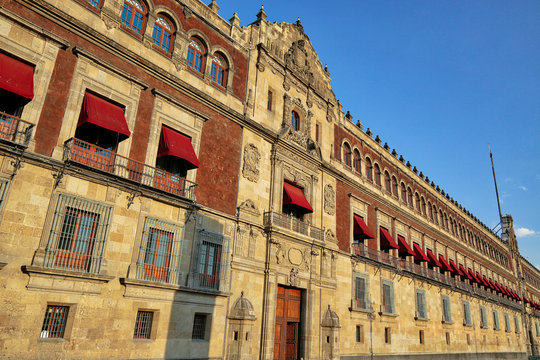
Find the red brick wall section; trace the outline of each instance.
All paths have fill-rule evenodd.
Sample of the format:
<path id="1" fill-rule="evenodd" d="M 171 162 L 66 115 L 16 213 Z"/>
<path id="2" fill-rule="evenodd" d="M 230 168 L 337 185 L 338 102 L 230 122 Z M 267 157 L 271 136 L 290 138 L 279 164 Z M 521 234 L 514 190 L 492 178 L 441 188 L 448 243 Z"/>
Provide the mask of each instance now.
<path id="1" fill-rule="evenodd" d="M 199 154 L 199 158 L 201 165 L 197 171 L 198 195 L 198 200 L 200 204 L 232 215 L 235 213 L 237 196 L 239 166 L 241 156 L 242 130 L 240 126 L 219 116 L 214 116 L 203 125 Z"/>
<path id="2" fill-rule="evenodd" d="M 346 252 L 349 252 L 351 234 L 350 233 L 350 225 L 349 221 L 350 217 L 350 200 L 348 195 L 350 192 L 350 188 L 341 181 L 336 181 L 336 213 L 340 215 L 336 217 L 336 236 L 339 249 Z"/>
<path id="3" fill-rule="evenodd" d="M 147 147 L 149 140 L 150 120 L 152 117 L 152 112 L 155 98 L 149 88 L 141 92 L 139 100 L 136 120 L 134 128 L 132 130 L 132 141 L 129 158 L 130 158 L 140 162 L 145 162 Z"/>
<path id="4" fill-rule="evenodd" d="M 70 87 L 77 59 L 70 49 L 66 50 L 59 50 L 46 96 L 39 121 L 37 125 L 34 138 L 36 143 L 35 150 L 36 152 L 50 157 L 57 142 L 67 102 Z"/>

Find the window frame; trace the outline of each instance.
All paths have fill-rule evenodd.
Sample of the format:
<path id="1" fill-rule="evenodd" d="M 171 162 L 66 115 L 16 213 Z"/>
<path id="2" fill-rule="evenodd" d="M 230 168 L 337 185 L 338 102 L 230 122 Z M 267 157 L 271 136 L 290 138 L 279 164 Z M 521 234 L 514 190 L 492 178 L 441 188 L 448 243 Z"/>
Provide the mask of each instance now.
<path id="1" fill-rule="evenodd" d="M 427 307 L 426 295 L 426 291 L 422 289 L 416 289 L 415 293 L 416 315 L 416 320 L 428 320 Z"/>
<path id="2" fill-rule="evenodd" d="M 225 291 L 228 287 L 227 275 L 228 269 L 228 255 L 229 251 L 228 247 L 229 243 L 229 239 L 218 233 L 213 233 L 203 230 L 199 230 L 197 242 L 197 252 L 194 263 L 194 286 L 198 288 L 213 291 Z"/>
<path id="3" fill-rule="evenodd" d="M 153 339 L 154 335 L 155 329 L 154 323 L 156 318 L 155 313 L 157 312 L 150 310 L 142 309 L 138 309 L 134 327 L 133 338 L 135 340 L 148 340 Z M 140 319 L 144 316 L 149 316 L 149 319 Z M 144 326 L 145 321 L 149 325 Z"/>
<path id="4" fill-rule="evenodd" d="M 519 321 L 519 319 L 517 315 L 514 315 L 514 319 L 515 331 L 516 334 L 520 334 L 521 332 Z"/>
<path id="5" fill-rule="evenodd" d="M 500 326 L 498 314 L 498 310 L 497 309 L 493 309 L 492 312 L 493 316 L 494 330 L 500 330 Z"/>
<path id="6" fill-rule="evenodd" d="M 390 314 L 395 315 L 396 313 L 395 303 L 394 290 L 394 283 L 389 280 L 383 280 L 381 286 L 381 314 Z M 388 293 L 384 290 L 388 287 Z"/>
<path id="7" fill-rule="evenodd" d="M 348 167 L 351 167 L 352 165 L 352 152 L 351 147 L 347 142 L 343 142 L 342 149 L 342 160 L 344 164 Z"/>
<path id="8" fill-rule="evenodd" d="M 192 36 L 188 42 L 188 47 L 186 59 L 187 63 L 189 69 L 199 74 L 204 74 L 206 62 L 207 48 L 202 40 L 195 36 Z M 195 47 L 196 44 L 199 48 Z"/>
<path id="9" fill-rule="evenodd" d="M 299 114 L 295 109 L 291 110 L 291 128 L 295 131 L 300 131 L 301 127 L 301 119 Z"/>
<path id="10" fill-rule="evenodd" d="M 445 323 L 449 323 L 449 324 L 453 323 L 452 319 L 451 310 L 451 304 L 449 296 L 445 295 L 442 295 L 442 308 L 443 312 L 442 313 L 443 317 L 442 322 Z"/>
<path id="11" fill-rule="evenodd" d="M 352 158 L 353 156 L 353 167 L 354 171 L 360 174 L 361 174 L 361 156 L 359 151 L 357 150 L 359 149 L 355 149 L 354 148 Z"/>
<path id="12" fill-rule="evenodd" d="M 148 10 L 147 6 L 144 1 L 134 0 L 124 0 L 123 2 L 121 16 L 121 24 L 123 28 L 128 30 L 131 33 L 139 37 L 142 37 L 144 33 L 147 19 Z M 138 27 L 135 23 L 135 19 L 138 14 Z M 138 3 L 142 9 L 139 9 L 135 3 Z"/>
<path id="13" fill-rule="evenodd" d="M 505 330 L 506 332 L 510 332 L 511 330 L 511 326 L 510 317 L 508 313 L 505 313 Z"/>
<path id="14" fill-rule="evenodd" d="M 44 248 L 43 266 L 46 268 L 57 269 L 61 269 L 65 271 L 72 271 L 80 273 L 93 274 L 99 275 L 101 273 L 112 213 L 113 207 L 111 206 L 62 193 L 58 195 L 54 208 L 48 209 L 52 217 L 51 225 L 48 231 L 47 239 Z M 65 226 L 66 217 L 67 211 L 76 212 L 98 214 L 99 218 L 96 222 L 92 224 L 92 246 L 88 245 L 88 253 L 89 258 L 83 269 L 81 266 L 66 266 L 61 259 L 59 265 L 57 254 L 62 254 L 66 255 L 66 249 L 59 249 L 60 242 L 62 237 L 62 232 Z M 73 240 L 70 248 L 74 247 Z"/>
<path id="15" fill-rule="evenodd" d="M 487 313 L 485 307 L 486 306 L 480 305 L 480 322 L 481 320 L 480 326 L 482 329 L 486 329 L 488 328 L 488 324 Z"/>
<path id="16" fill-rule="evenodd" d="M 208 335 L 209 321 L 210 315 L 206 313 L 202 313 L 196 312 L 198 313 L 194 313 L 193 319 L 192 334 L 192 338 L 191 336 L 192 341 L 195 340 L 204 341 L 208 341 Z"/>
<path id="17" fill-rule="evenodd" d="M 176 28 L 172 20 L 171 20 L 166 16 L 162 14 L 158 14 L 154 23 L 152 30 L 152 38 L 153 44 L 158 50 L 163 52 L 169 55 L 173 53 L 175 37 L 176 32 Z M 165 23 L 165 24 L 158 23 L 161 18 Z M 156 32 L 159 31 L 159 39 L 156 38 Z M 169 29 L 165 28 L 167 24 L 171 28 Z M 166 38 L 168 41 L 166 42 Z"/>
<path id="18" fill-rule="evenodd" d="M 470 308 L 470 303 L 467 301 L 463 301 L 463 324 L 466 326 L 471 326 L 473 325 L 472 320 L 472 316 Z"/>
<path id="19" fill-rule="evenodd" d="M 210 73 L 213 84 L 217 85 L 221 88 L 227 88 L 228 72 L 229 69 L 228 62 L 225 56 L 217 52 L 212 55 L 211 71 Z M 222 64 L 219 63 L 221 60 Z"/>
<path id="20" fill-rule="evenodd" d="M 353 309 L 357 310 L 366 311 L 371 311 L 370 297 L 369 286 L 369 275 L 361 273 L 354 273 L 354 288 L 353 305 L 354 303 Z M 359 283 L 359 280 L 363 281 L 363 298 L 359 298 L 359 291 L 358 287 Z"/>

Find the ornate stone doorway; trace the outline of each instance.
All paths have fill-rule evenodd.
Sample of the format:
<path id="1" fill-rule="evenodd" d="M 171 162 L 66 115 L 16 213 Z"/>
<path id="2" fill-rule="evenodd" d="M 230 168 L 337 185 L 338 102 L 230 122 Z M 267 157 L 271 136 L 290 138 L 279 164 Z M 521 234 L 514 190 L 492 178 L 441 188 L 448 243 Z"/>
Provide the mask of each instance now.
<path id="1" fill-rule="evenodd" d="M 301 325 L 301 308 L 302 302 L 300 289 L 292 288 L 278 285 L 276 308 L 276 317 L 274 343 L 274 360 L 295 360 L 299 359 L 299 344 Z"/>

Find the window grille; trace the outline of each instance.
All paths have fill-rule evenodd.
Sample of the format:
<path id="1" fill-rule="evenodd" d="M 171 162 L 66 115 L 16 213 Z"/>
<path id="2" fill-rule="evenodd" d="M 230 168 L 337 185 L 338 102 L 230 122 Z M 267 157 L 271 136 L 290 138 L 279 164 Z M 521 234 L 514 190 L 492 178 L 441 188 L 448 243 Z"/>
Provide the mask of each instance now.
<path id="1" fill-rule="evenodd" d="M 465 325 L 472 325 L 472 321 L 469 302 L 465 301 L 463 304 L 464 314 L 464 319 Z"/>
<path id="2" fill-rule="evenodd" d="M 499 324 L 498 312 L 497 310 L 493 310 L 493 314 L 494 328 L 495 330 L 499 330 L 500 327 Z"/>
<path id="3" fill-rule="evenodd" d="M 394 304 L 394 300 L 393 283 L 385 280 L 383 283 L 383 295 L 382 293 L 383 299 L 383 307 L 382 311 L 386 313 L 392 313 L 392 315 L 395 311 Z"/>
<path id="4" fill-rule="evenodd" d="M 515 325 L 515 332 L 519 334 L 520 332 L 520 328 L 518 316 L 515 315 L 514 317 Z"/>
<path id="5" fill-rule="evenodd" d="M 506 313 L 505 316 L 505 331 L 509 332 L 511 331 L 511 327 L 509 314 Z"/>
<path id="6" fill-rule="evenodd" d="M 100 6 L 100 4 L 101 0 L 87 0 L 89 4 L 93 6 L 94 7 L 99 8 Z"/>
<path id="7" fill-rule="evenodd" d="M 480 306 L 481 318 L 481 326 L 482 328 L 486 328 L 488 327 L 487 318 L 486 310 L 485 310 L 484 306 Z"/>
<path id="8" fill-rule="evenodd" d="M 421 290 L 417 290 L 416 293 L 417 316 L 417 317 L 421 319 L 426 319 L 427 317 L 426 304 L 426 298 L 425 291 Z"/>
<path id="9" fill-rule="evenodd" d="M 196 313 L 194 316 L 193 328 L 192 333 L 192 339 L 199 339 L 203 340 L 205 339 L 205 335 L 207 316 L 206 314 L 202 314 Z"/>
<path id="10" fill-rule="evenodd" d="M 450 300 L 448 296 L 443 296 L 442 301 L 443 299 L 443 318 L 444 322 L 452 322 L 451 315 Z"/>
<path id="11" fill-rule="evenodd" d="M 134 332 L 134 339 L 150 339 L 152 325 L 153 319 L 153 311 L 142 311 L 138 310 Z"/>
<path id="12" fill-rule="evenodd" d="M 369 298 L 369 284 L 367 276 L 362 276 L 356 275 L 356 290 L 355 294 L 356 306 L 359 309 L 370 309 Z"/>
<path id="13" fill-rule="evenodd" d="M 46 309 L 44 320 L 40 337 L 43 338 L 63 338 L 67 321 L 69 310 L 69 306 L 64 306 L 48 305 Z"/>
<path id="14" fill-rule="evenodd" d="M 99 274 L 103 257 L 112 208 L 102 204 L 62 194 L 58 198 L 47 246 L 45 250 L 44 267 L 59 268 L 90 273 Z"/>
<path id="15" fill-rule="evenodd" d="M 180 261 L 182 254 L 183 247 L 182 236 L 182 226 L 162 221 L 158 219 L 147 217 L 145 221 L 137 263 L 137 268 L 136 275 L 138 279 L 143 280 L 159 282 L 171 284 L 180 285 L 182 274 L 180 270 Z"/>
<path id="16" fill-rule="evenodd" d="M 211 233 L 201 229 L 198 236 L 198 254 L 195 269 L 194 286 L 203 289 L 212 289 L 222 291 L 228 289 L 227 273 L 228 265 L 229 239 L 222 236 L 221 234 Z"/>

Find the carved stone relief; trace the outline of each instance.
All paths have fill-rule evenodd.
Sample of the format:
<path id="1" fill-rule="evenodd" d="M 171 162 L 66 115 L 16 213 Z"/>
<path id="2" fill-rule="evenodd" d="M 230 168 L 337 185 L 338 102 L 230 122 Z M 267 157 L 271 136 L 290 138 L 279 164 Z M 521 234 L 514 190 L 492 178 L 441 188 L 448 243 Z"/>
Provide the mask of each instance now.
<path id="1" fill-rule="evenodd" d="M 245 211 L 249 212 L 254 215 L 259 215 L 260 213 L 257 207 L 253 201 L 254 200 L 248 199 L 247 199 L 239 206 L 239 210 Z"/>
<path id="2" fill-rule="evenodd" d="M 328 229 L 327 229 L 325 233 L 325 240 L 328 242 L 334 242 L 336 241 L 335 236 L 332 230 Z"/>
<path id="3" fill-rule="evenodd" d="M 287 53 L 285 54 L 284 58 L 286 66 L 296 72 L 301 76 L 305 78 L 308 82 L 312 82 L 314 77 L 313 73 L 311 71 L 307 52 L 305 48 L 305 40 L 301 39 L 293 42 Z"/>
<path id="4" fill-rule="evenodd" d="M 259 181 L 259 164 L 261 156 L 258 149 L 255 145 L 250 143 L 245 146 L 244 153 L 244 161 L 242 173 L 244 177 L 250 181 L 255 182 Z"/>
<path id="5" fill-rule="evenodd" d="M 298 275 L 299 271 L 298 268 L 296 268 L 292 267 L 289 276 L 289 285 L 292 286 L 296 287 L 299 286 L 299 280 Z"/>
<path id="6" fill-rule="evenodd" d="M 335 192 L 332 186 L 333 185 L 327 184 L 324 188 L 324 211 L 329 215 L 334 215 L 335 213 L 335 206 L 336 208 L 335 201 Z"/>

